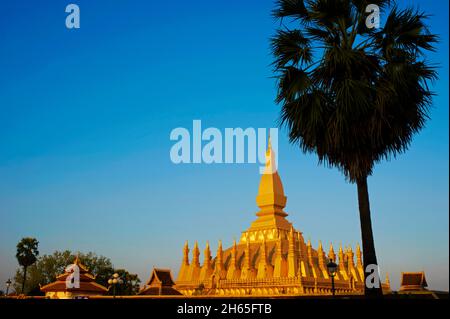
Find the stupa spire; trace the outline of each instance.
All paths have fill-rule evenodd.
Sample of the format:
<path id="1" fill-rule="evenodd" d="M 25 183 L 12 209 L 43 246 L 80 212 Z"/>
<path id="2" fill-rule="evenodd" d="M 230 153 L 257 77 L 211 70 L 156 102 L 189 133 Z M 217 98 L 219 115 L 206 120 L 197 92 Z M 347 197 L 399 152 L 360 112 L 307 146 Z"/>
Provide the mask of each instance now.
<path id="1" fill-rule="evenodd" d="M 362 256 L 360 247 L 359 242 L 356 247 L 356 254 L 357 262 L 357 266 L 361 266 L 362 267 L 363 265 L 362 260 Z"/>
<path id="2" fill-rule="evenodd" d="M 233 264 L 236 268 L 237 260 L 237 246 L 235 238 L 233 241 L 233 245 L 231 253 L 231 264 Z"/>
<path id="3" fill-rule="evenodd" d="M 199 258 L 200 252 L 198 246 L 198 242 L 196 241 L 194 245 L 193 251 L 193 255 L 192 264 L 196 266 L 199 266 L 200 264 Z"/>
<path id="4" fill-rule="evenodd" d="M 272 149 L 270 138 L 269 135 L 269 141 L 266 153 L 266 162 L 264 172 L 261 178 L 257 198 L 256 196 L 256 201 L 261 210 L 257 215 L 259 216 L 270 215 L 275 215 L 288 216 L 282 209 L 285 207 L 287 198 L 286 198 L 280 177 L 278 174 L 275 153 Z"/>
<path id="5" fill-rule="evenodd" d="M 330 247 L 328 255 L 328 258 L 334 262 L 336 262 L 336 257 L 332 243 L 330 243 Z"/>
<path id="6" fill-rule="evenodd" d="M 189 252 L 188 241 L 186 240 L 183 250 L 183 264 L 185 265 L 189 265 Z"/>
<path id="7" fill-rule="evenodd" d="M 209 267 L 211 260 L 211 253 L 209 243 L 207 240 L 206 245 L 204 252 L 204 266 L 208 266 Z"/>
<path id="8" fill-rule="evenodd" d="M 223 257 L 222 242 L 220 239 L 218 243 L 217 256 L 217 264 L 218 268 L 222 269 L 224 268 L 223 261 Z"/>
<path id="9" fill-rule="evenodd" d="M 247 241 L 246 245 L 245 254 L 245 263 L 249 268 L 250 266 L 250 245 L 248 241 Z"/>

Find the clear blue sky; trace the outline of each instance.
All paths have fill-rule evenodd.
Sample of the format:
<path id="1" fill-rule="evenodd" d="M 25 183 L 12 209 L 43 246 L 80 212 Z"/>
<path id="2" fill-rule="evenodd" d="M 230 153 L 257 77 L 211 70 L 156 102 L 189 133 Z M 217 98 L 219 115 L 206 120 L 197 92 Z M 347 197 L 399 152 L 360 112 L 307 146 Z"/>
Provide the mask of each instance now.
<path id="1" fill-rule="evenodd" d="M 259 165 L 174 165 L 170 160 L 170 131 L 177 126 L 191 127 L 193 119 L 201 119 L 204 126 L 225 127 L 275 127 L 279 109 L 273 102 L 276 90 L 270 63 L 269 39 L 278 24 L 269 16 L 274 4 L 269 0 L 165 1 L 36 1 L 1 1 L 0 9 L 0 290 L 16 270 L 15 245 L 24 235 L 39 238 L 41 255 L 56 250 L 92 251 L 111 258 L 116 267 L 124 267 L 146 280 L 153 266 L 170 267 L 175 275 L 181 262 L 183 242 L 198 240 L 202 251 L 207 239 L 215 252 L 218 238 L 227 246 L 249 226 L 257 209 L 255 200 L 259 179 Z M 429 61 L 440 64 L 440 79 L 432 88 L 437 93 L 428 126 L 414 141 L 406 154 L 377 166 L 369 182 L 376 246 L 382 273 L 389 272 L 394 287 L 398 287 L 400 271 L 426 271 L 431 289 L 448 289 L 449 259 L 449 192 L 448 0 L 398 2 L 413 4 L 433 15 L 430 21 L 433 32 L 442 35 L 438 51 L 429 55 Z M 356 190 L 337 170 L 318 166 L 316 156 L 302 154 L 296 147 L 289 145 L 284 130 L 279 139 L 279 169 L 288 198 L 287 209 L 290 221 L 316 246 L 320 238 L 327 248 L 330 242 L 355 245 L 360 237 Z M 76 2 L 81 8 L 81 29 L 72 31 L 65 28 L 65 5 Z"/>

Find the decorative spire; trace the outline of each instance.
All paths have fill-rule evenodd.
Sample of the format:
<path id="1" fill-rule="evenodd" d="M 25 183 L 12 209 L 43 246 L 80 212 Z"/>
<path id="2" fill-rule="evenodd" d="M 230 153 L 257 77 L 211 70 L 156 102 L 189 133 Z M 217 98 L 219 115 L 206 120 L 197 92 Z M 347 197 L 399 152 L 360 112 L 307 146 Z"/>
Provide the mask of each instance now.
<path id="1" fill-rule="evenodd" d="M 319 239 L 318 250 L 317 249 L 318 254 L 318 261 L 319 265 L 323 266 L 325 265 L 324 258 L 324 253 L 322 245 L 322 243 Z"/>
<path id="2" fill-rule="evenodd" d="M 266 244 L 265 238 L 263 238 L 263 240 L 261 244 L 261 256 L 260 258 L 261 262 L 262 262 L 266 263 L 267 261 Z"/>
<path id="3" fill-rule="evenodd" d="M 220 239 L 218 243 L 217 256 L 217 264 L 219 268 L 223 269 L 223 255 L 222 246 L 222 242 Z"/>
<path id="4" fill-rule="evenodd" d="M 276 256 L 277 256 L 281 257 L 282 255 L 282 242 L 281 235 L 279 235 L 278 238 L 276 245 Z"/>
<path id="5" fill-rule="evenodd" d="M 207 240 L 206 245 L 204 252 L 204 266 L 210 266 L 211 258 L 211 253 L 209 243 Z"/>
<path id="6" fill-rule="evenodd" d="M 189 265 L 189 252 L 188 241 L 186 240 L 183 250 L 183 264 L 185 265 Z"/>
<path id="7" fill-rule="evenodd" d="M 198 246 L 198 242 L 196 241 L 194 245 L 193 251 L 193 255 L 192 264 L 196 266 L 198 266 L 200 265 L 199 258 L 200 252 Z"/>
<path id="8" fill-rule="evenodd" d="M 310 239 L 308 239 L 307 246 L 307 250 L 308 260 L 311 264 L 312 262 L 312 247 Z"/>
<path id="9" fill-rule="evenodd" d="M 333 247 L 332 243 L 330 243 L 330 247 L 328 255 L 328 258 L 334 262 L 336 262 L 336 257 Z"/>
<path id="10" fill-rule="evenodd" d="M 268 148 L 266 152 L 266 162 L 264 172 L 261 177 L 258 194 L 256 198 L 256 201 L 261 210 L 257 214 L 258 216 L 271 215 L 288 216 L 282 209 L 285 207 L 287 198 L 284 194 L 282 183 L 277 171 L 275 158 L 275 154 L 271 147 L 270 136 L 269 138 Z"/>
<path id="11" fill-rule="evenodd" d="M 351 267 L 349 266 L 354 266 L 354 254 L 350 245 L 349 244 L 347 251 L 347 256 L 348 266 Z"/>
<path id="12" fill-rule="evenodd" d="M 390 283 L 389 274 L 387 271 L 386 275 L 385 282 L 386 285 L 390 286 Z"/>
<path id="13" fill-rule="evenodd" d="M 356 250 L 357 266 L 361 266 L 362 267 L 363 265 L 362 260 L 362 256 L 360 247 L 359 243 L 357 243 Z"/>
<path id="14" fill-rule="evenodd" d="M 295 250 L 295 236 L 293 227 L 292 226 L 289 234 L 289 238 L 288 255 L 290 256 L 294 256 Z"/>
<path id="15" fill-rule="evenodd" d="M 236 268 L 237 260 L 237 248 L 236 241 L 234 238 L 233 243 L 233 245 L 231 253 L 231 264 L 235 266 Z"/>
<path id="16" fill-rule="evenodd" d="M 345 269 L 345 267 L 344 260 L 345 262 L 343 249 L 342 247 L 342 243 L 340 243 L 339 251 L 338 255 L 339 259 L 339 264 L 338 262 L 339 268 L 340 269 Z"/>
<path id="17" fill-rule="evenodd" d="M 246 243 L 245 253 L 244 262 L 245 268 L 246 266 L 249 270 L 251 267 L 250 250 L 250 245 L 248 240 Z"/>

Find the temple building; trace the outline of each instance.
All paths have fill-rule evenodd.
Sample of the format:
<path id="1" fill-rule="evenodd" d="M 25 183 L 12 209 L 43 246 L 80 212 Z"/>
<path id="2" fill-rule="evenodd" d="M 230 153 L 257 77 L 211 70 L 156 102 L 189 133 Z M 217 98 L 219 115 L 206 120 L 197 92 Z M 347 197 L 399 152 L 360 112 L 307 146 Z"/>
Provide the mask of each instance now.
<path id="1" fill-rule="evenodd" d="M 159 296 L 166 295 L 183 295 L 172 287 L 175 285 L 175 282 L 173 281 L 171 273 L 169 269 L 154 268 L 149 279 L 144 287 L 139 291 L 138 295 L 161 295 Z"/>
<path id="2" fill-rule="evenodd" d="M 336 293 L 356 293 L 364 291 L 364 275 L 361 249 L 358 244 L 354 250 L 350 247 L 339 247 L 337 253 L 331 244 L 327 255 L 321 242 L 314 248 L 309 240 L 305 242 L 303 233 L 295 228 L 286 218 L 288 215 L 284 210 L 287 200 L 280 177 L 276 168 L 275 157 L 269 141 L 269 145 L 266 155 L 265 171 L 261 178 L 256 202 L 260 210 L 256 214 L 257 218 L 248 229 L 242 232 L 239 242 L 234 241 L 231 247 L 224 249 L 220 240 L 216 255 L 213 259 L 208 242 L 204 249 L 203 264 L 200 263 L 200 249 L 196 241 L 192 250 L 192 260 L 189 259 L 189 247 L 187 241 L 184 246 L 182 261 L 175 288 L 186 296 L 195 295 L 200 291 L 207 295 L 232 296 L 240 296 L 253 295 L 258 296 L 281 295 L 309 295 L 332 294 L 331 281 L 326 266 L 330 259 L 339 264 L 335 280 Z M 383 290 L 390 290 L 388 277 L 383 285 Z"/>
<path id="3" fill-rule="evenodd" d="M 41 292 L 45 292 L 45 297 L 53 299 L 71 299 L 79 297 L 86 297 L 104 295 L 107 293 L 108 289 L 105 287 L 95 282 L 95 276 L 89 273 L 87 267 L 82 264 L 77 256 L 73 264 L 74 265 L 78 266 L 79 272 L 79 288 L 73 287 L 71 288 L 67 286 L 66 281 L 67 277 L 71 275 L 72 271 L 66 269 L 64 273 L 57 276 L 56 281 L 41 287 L 40 288 Z"/>

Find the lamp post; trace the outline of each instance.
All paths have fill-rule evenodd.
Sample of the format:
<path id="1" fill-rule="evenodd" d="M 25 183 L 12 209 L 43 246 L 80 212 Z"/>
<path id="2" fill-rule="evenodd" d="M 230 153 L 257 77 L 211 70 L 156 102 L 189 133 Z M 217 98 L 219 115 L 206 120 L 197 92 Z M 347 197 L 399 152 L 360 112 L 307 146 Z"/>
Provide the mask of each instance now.
<path id="1" fill-rule="evenodd" d="M 335 264 L 331 258 L 330 261 L 327 265 L 327 267 L 328 273 L 331 278 L 332 288 L 332 292 L 333 298 L 335 295 L 335 291 L 334 278 L 336 274 L 337 268 L 338 267 L 336 263 Z"/>
<path id="2" fill-rule="evenodd" d="M 6 288 L 7 286 L 6 293 L 6 297 L 8 296 L 10 285 L 11 287 L 12 282 L 9 278 L 6 282 Z"/>
<path id="3" fill-rule="evenodd" d="M 113 298 L 117 297 L 116 296 L 116 285 L 118 284 L 122 284 L 123 282 L 121 278 L 119 278 L 119 274 L 118 273 L 114 273 L 112 277 L 108 280 L 108 284 L 113 287 Z"/>
<path id="4" fill-rule="evenodd" d="M 131 289 L 130 294 L 131 295 L 135 294 L 138 290 L 137 287 L 137 280 L 138 279 L 134 278 L 130 280 L 131 285 Z"/>

